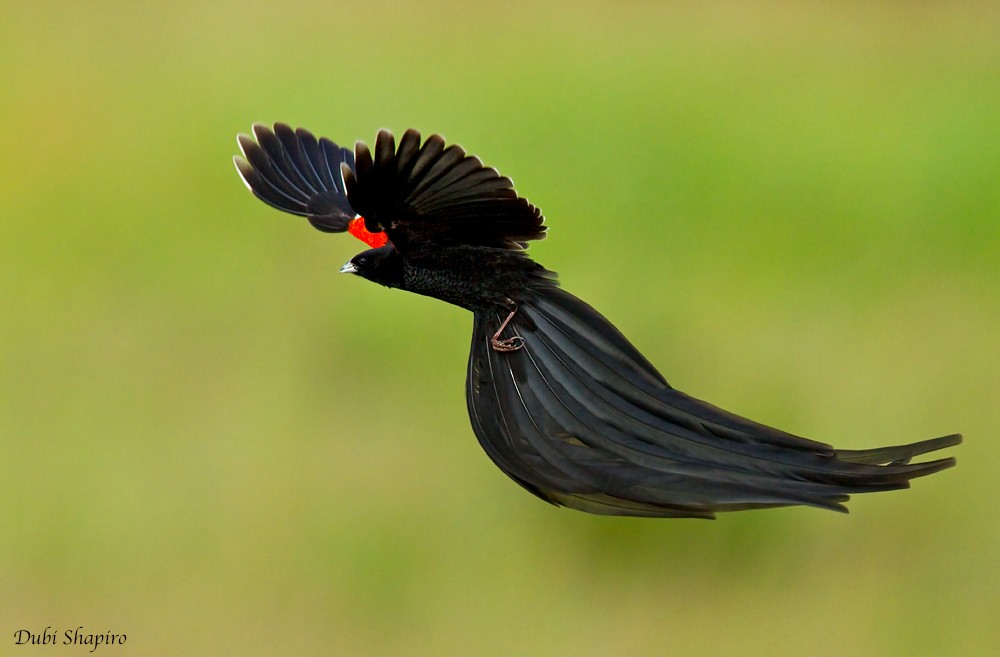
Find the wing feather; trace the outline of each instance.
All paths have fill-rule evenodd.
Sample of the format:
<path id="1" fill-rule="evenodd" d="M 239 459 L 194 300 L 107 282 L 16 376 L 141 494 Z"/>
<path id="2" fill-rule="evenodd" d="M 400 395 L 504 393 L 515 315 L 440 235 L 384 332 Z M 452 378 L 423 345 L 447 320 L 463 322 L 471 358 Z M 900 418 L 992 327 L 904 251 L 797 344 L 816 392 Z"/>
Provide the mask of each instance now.
<path id="1" fill-rule="evenodd" d="M 457 145 L 446 145 L 442 137 L 433 134 L 420 144 L 420 133 L 412 129 L 405 132 L 398 145 L 390 131 L 382 130 L 376 136 L 374 156 L 368 146 L 360 141 L 355 147 L 355 171 L 343 170 L 350 204 L 365 220 L 366 228 L 372 232 L 384 231 L 402 254 L 418 248 L 439 248 L 456 245 L 477 246 L 521 250 L 528 241 L 542 238 L 545 233 L 541 212 L 516 193 L 510 180 L 489 167 Z"/>
<path id="2" fill-rule="evenodd" d="M 234 158 L 237 169 L 247 186 L 258 198 L 275 208 L 293 214 L 306 217 L 313 226 L 324 232 L 343 232 L 356 214 L 349 203 L 341 172 L 341 166 L 351 169 L 354 165 L 354 154 L 325 138 L 318 140 L 309 132 L 301 128 L 294 130 L 286 124 L 276 123 L 272 128 L 259 124 L 253 125 L 253 137 L 244 134 L 238 135 L 238 143 L 243 154 Z"/>

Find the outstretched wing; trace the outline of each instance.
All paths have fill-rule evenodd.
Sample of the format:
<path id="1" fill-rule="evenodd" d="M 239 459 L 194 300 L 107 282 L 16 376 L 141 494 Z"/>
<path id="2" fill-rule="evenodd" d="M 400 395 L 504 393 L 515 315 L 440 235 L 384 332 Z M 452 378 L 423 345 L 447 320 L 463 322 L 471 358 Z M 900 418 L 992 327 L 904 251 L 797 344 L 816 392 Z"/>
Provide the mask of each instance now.
<path id="1" fill-rule="evenodd" d="M 238 142 L 243 155 L 234 157 L 235 164 L 246 185 L 258 198 L 277 209 L 307 218 L 314 227 L 325 232 L 344 232 L 357 214 L 348 200 L 341 171 L 342 164 L 350 170 L 354 164 L 353 152 L 325 138 L 317 139 L 313 134 L 301 128 L 294 130 L 284 123 L 275 123 L 273 130 L 261 124 L 253 124 L 254 138 L 244 134 L 238 135 Z"/>
<path id="2" fill-rule="evenodd" d="M 362 141 L 356 145 L 354 171 L 348 163 L 341 167 L 350 204 L 364 219 L 367 230 L 373 232 L 384 231 L 401 253 L 423 244 L 432 246 L 467 245 L 521 250 L 529 240 L 542 239 L 546 230 L 539 210 L 515 192 L 511 181 L 455 145 L 446 146 L 443 138 L 433 134 L 421 143 L 420 133 L 411 129 L 404 133 L 397 148 L 391 131 L 383 130 L 377 134 L 374 155 Z"/>

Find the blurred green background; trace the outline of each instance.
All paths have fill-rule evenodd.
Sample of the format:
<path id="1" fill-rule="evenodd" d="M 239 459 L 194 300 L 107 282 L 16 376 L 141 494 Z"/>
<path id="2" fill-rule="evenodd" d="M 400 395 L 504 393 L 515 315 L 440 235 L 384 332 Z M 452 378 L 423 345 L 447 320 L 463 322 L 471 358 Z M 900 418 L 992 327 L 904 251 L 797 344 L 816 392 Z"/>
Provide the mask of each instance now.
<path id="1" fill-rule="evenodd" d="M 150 655 L 907 655 L 987 655 L 1000 644 L 1000 526 L 996 521 L 1000 410 L 1000 7 L 995 3 L 474 3 L 296 2 L 38 2 L 5 4 L 0 32 L 0 580 L 0 646 L 19 628 L 126 632 L 128 644 L 96 653 Z M 349 237 L 325 235 L 252 199 L 231 165 L 236 133 L 278 119 L 349 144 L 384 127 L 440 132 L 506 173 L 546 215 L 551 235 L 531 252 L 620 327 L 678 388 L 755 419 L 850 449 L 965 432 L 957 469 L 917 482 L 911 491 L 854 497 L 851 517 L 804 508 L 725 515 L 715 522 L 608 519 L 546 506 L 506 479 L 481 452 L 468 425 L 463 388 L 471 316 L 443 304 L 336 275 L 361 245 Z M 63 654 L 74 648 L 35 646 L 15 653 Z"/>

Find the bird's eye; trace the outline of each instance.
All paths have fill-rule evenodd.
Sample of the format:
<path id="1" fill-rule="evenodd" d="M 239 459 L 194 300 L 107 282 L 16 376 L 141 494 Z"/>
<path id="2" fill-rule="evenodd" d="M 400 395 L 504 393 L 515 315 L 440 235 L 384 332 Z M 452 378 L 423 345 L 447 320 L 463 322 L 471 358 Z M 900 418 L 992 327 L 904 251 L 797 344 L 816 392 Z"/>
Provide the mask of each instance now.
<path id="1" fill-rule="evenodd" d="M 361 257 L 357 259 L 357 264 L 362 265 L 366 264 L 367 260 L 367 258 L 365 257 Z"/>

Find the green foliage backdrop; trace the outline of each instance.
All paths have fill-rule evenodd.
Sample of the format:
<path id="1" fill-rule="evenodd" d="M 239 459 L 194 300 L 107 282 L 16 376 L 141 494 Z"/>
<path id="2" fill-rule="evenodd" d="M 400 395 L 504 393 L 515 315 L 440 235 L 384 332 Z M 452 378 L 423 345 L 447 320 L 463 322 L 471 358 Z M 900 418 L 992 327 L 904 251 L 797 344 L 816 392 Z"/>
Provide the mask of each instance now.
<path id="1" fill-rule="evenodd" d="M 836 655 L 984 655 L 999 644 L 1000 526 L 995 519 L 1000 395 L 1000 13 L 995 3 L 876 3 L 434 2 L 17 2 L 0 22 L 0 643 L 18 629 L 71 628 L 128 633 L 128 644 L 98 654 L 173 655 Z M 490 464 L 469 430 L 462 390 L 470 317 L 462 311 L 335 274 L 360 245 L 349 237 L 323 235 L 251 198 L 231 165 L 236 133 L 279 119 L 349 144 L 384 127 L 440 132 L 506 173 L 546 214 L 551 233 L 532 253 L 621 327 L 679 389 L 796 433 L 854 448 L 965 432 L 958 469 L 918 482 L 911 491 L 854 498 L 851 517 L 799 508 L 725 516 L 716 522 L 604 519 L 549 507 L 529 497 Z"/>

